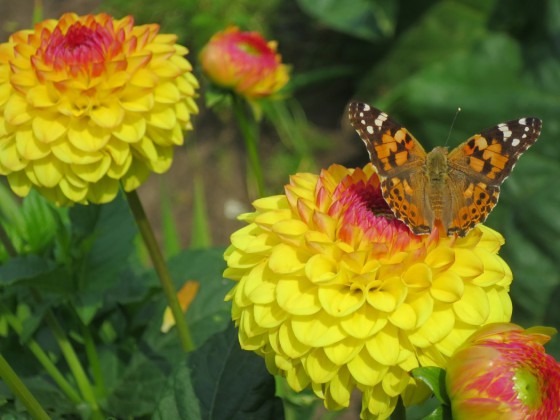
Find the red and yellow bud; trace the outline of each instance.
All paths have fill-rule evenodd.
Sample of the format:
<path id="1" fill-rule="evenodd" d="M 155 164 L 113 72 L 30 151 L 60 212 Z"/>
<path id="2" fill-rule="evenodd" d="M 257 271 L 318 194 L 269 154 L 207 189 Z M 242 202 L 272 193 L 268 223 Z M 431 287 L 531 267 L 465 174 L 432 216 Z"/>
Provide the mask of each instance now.
<path id="1" fill-rule="evenodd" d="M 276 52 L 277 44 L 273 41 L 267 42 L 258 32 L 242 32 L 236 27 L 230 27 L 225 30 L 214 35 L 200 53 L 200 58 L 203 69 L 211 81 L 222 87 L 228 88 L 249 99 L 254 99 L 269 96 L 275 93 L 289 81 L 288 67 L 281 62 L 281 56 Z"/>
<path id="2" fill-rule="evenodd" d="M 488 324 L 475 333 L 471 337 L 451 358 L 447 367 L 446 384 L 451 403 L 453 420 L 472 419 L 534 419 L 560 419 L 560 364 L 551 356 L 546 354 L 543 346 L 555 331 L 550 328 L 537 327 L 525 330 L 517 325 L 508 323 Z"/>

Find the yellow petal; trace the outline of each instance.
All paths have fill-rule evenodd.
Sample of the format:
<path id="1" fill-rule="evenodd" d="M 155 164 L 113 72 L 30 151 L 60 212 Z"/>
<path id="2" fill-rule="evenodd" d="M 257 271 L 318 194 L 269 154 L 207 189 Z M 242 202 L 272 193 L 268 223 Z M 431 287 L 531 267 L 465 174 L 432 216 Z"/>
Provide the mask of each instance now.
<path id="1" fill-rule="evenodd" d="M 269 261 L 269 267 L 274 273 L 283 274 L 295 273 L 299 271 L 303 270 L 307 255 L 285 244 L 279 244 L 272 249 Z"/>
<path id="2" fill-rule="evenodd" d="M 464 289 L 464 283 L 462 278 L 454 272 L 447 271 L 435 277 L 433 283 L 431 290 L 431 293 L 434 299 L 444 302 L 451 303 L 458 301 L 462 297 Z"/>
<path id="3" fill-rule="evenodd" d="M 111 164 L 111 159 L 108 155 L 103 155 L 103 158 L 99 161 L 94 163 L 81 165 L 75 164 L 71 164 L 72 172 L 82 179 L 90 183 L 95 183 L 105 176 Z"/>
<path id="4" fill-rule="evenodd" d="M 108 142 L 111 136 L 109 131 L 98 126 L 90 125 L 82 119 L 72 121 L 72 122 L 68 130 L 68 139 L 74 147 L 85 152 L 92 152 L 101 150 Z"/>
<path id="5" fill-rule="evenodd" d="M 29 113 L 28 105 L 24 98 L 17 94 L 11 95 L 6 104 L 4 110 L 4 117 L 9 124 L 14 125 L 21 125 L 30 121 L 31 117 Z"/>
<path id="6" fill-rule="evenodd" d="M 340 325 L 349 336 L 360 339 L 364 339 L 374 335 L 383 328 L 384 328 L 388 321 L 387 314 L 376 310 L 366 305 L 364 305 L 356 311 L 341 320 L 340 321 Z"/>
<path id="7" fill-rule="evenodd" d="M 25 130 L 21 129 L 16 132 L 16 145 L 19 156 L 23 159 L 30 161 L 38 160 L 43 158 L 50 154 L 50 147 L 44 143 L 36 140 L 31 130 Z"/>
<path id="8" fill-rule="evenodd" d="M 366 343 L 366 347 L 373 359 L 383 365 L 390 366 L 396 365 L 400 357 L 400 349 L 401 349 L 399 341 L 398 330 L 390 324 L 388 325 L 369 339 Z"/>
<path id="9" fill-rule="evenodd" d="M 40 142 L 46 143 L 50 143 L 58 139 L 66 132 L 68 124 L 68 120 L 65 116 L 54 113 L 45 114 L 47 113 L 41 113 L 33 118 L 32 125 L 33 133 Z"/>
<path id="10" fill-rule="evenodd" d="M 333 363 L 327 358 L 322 349 L 315 349 L 307 356 L 305 366 L 307 372 L 313 383 L 324 383 L 332 379 L 336 374 L 338 369 L 337 365 Z"/>
<path id="11" fill-rule="evenodd" d="M 339 324 L 330 317 L 320 313 L 313 316 L 303 316 L 293 319 L 291 323 L 292 328 L 297 339 L 304 344 L 315 347 L 321 347 L 333 344 L 340 341 L 345 338 L 345 335 L 340 328 Z"/>
<path id="12" fill-rule="evenodd" d="M 90 116 L 92 120 L 97 126 L 110 129 L 115 128 L 121 124 L 125 115 L 124 109 L 119 105 L 117 101 L 112 101 L 93 108 L 90 113 Z"/>
<path id="13" fill-rule="evenodd" d="M 453 304 L 453 308 L 458 318 L 464 322 L 471 325 L 483 325 L 487 320 L 490 312 L 489 303 L 486 291 L 479 287 L 467 283 L 465 286 L 463 297 L 458 301 Z"/>
<path id="14" fill-rule="evenodd" d="M 370 387 L 380 383 L 383 377 L 388 370 L 388 366 L 381 364 L 375 360 L 367 350 L 365 347 L 355 358 L 354 358 L 349 362 L 347 366 L 351 374 L 356 381 L 361 384 Z"/>
<path id="15" fill-rule="evenodd" d="M 45 187 L 50 188 L 57 186 L 60 181 L 63 177 L 64 171 L 65 170 L 64 165 L 53 159 L 46 158 L 35 162 L 32 167 L 37 181 L 37 185 Z"/>
<path id="16" fill-rule="evenodd" d="M 311 315 L 318 312 L 321 308 L 317 294 L 317 286 L 307 281 L 303 278 L 299 277 L 288 278 L 284 276 L 278 281 L 275 291 L 275 297 L 279 305 L 288 313 L 295 315 Z"/>

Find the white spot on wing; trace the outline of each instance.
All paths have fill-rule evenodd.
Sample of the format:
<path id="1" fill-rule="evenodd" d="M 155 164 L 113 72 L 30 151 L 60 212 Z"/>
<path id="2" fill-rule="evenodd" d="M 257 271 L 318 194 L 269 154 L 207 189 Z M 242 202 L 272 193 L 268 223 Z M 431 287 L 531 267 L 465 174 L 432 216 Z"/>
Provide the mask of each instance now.
<path id="1" fill-rule="evenodd" d="M 517 146 L 520 144 L 520 140 L 516 138 L 515 137 L 512 141 L 512 146 L 516 147 Z"/>
<path id="2" fill-rule="evenodd" d="M 359 114 L 359 117 L 363 117 L 364 115 L 363 111 L 362 113 L 361 111 Z"/>
<path id="3" fill-rule="evenodd" d="M 360 121 L 362 125 L 366 125 L 366 121 L 362 119 L 361 121 Z"/>
<path id="4" fill-rule="evenodd" d="M 367 126 L 366 129 L 369 134 L 373 134 L 374 130 L 375 129 L 371 126 Z"/>
<path id="5" fill-rule="evenodd" d="M 369 105 L 368 104 L 364 104 L 363 110 L 365 111 L 369 111 L 371 109 Z"/>
<path id="6" fill-rule="evenodd" d="M 523 125 L 527 125 L 527 123 L 526 118 L 522 118 L 520 119 L 519 120 L 519 124 Z"/>
<path id="7" fill-rule="evenodd" d="M 384 113 L 380 113 L 376 119 L 374 123 L 378 126 L 381 127 L 386 120 L 387 120 L 388 116 L 388 115 Z"/>
<path id="8" fill-rule="evenodd" d="M 497 126 L 499 130 L 503 132 L 504 139 L 505 139 L 509 138 L 512 134 L 512 133 L 507 124 L 503 123 L 502 123 Z"/>

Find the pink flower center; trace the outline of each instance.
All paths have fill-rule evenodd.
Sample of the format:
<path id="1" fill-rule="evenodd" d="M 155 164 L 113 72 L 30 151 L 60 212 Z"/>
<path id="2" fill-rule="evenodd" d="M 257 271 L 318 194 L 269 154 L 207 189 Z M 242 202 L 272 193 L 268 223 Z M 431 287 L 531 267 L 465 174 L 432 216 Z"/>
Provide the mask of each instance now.
<path id="1" fill-rule="evenodd" d="M 273 71 L 277 66 L 276 56 L 274 51 L 269 47 L 264 39 L 260 35 L 253 33 L 235 33 L 228 36 L 230 54 L 234 60 L 239 63 L 244 63 L 249 67 L 256 67 L 262 70 L 269 70 Z"/>
<path id="2" fill-rule="evenodd" d="M 92 22 L 87 26 L 79 22 L 73 23 L 64 34 L 60 26 L 56 27 L 52 34 L 43 34 L 42 45 L 38 52 L 42 57 L 43 63 L 51 66 L 59 72 L 65 68 L 73 77 L 82 71 L 94 77 L 99 75 L 105 69 L 105 63 L 122 50 L 122 42 L 125 34 L 121 32 L 115 34 L 110 20 L 104 27 L 96 22 Z"/>
<path id="3" fill-rule="evenodd" d="M 404 223 L 396 218 L 383 198 L 380 187 L 378 176 L 374 174 L 367 181 L 354 179 L 353 176 L 349 176 L 340 182 L 333 194 L 334 203 L 329 212 L 330 213 L 342 211 L 342 224 L 340 232 L 341 240 L 351 241 L 357 227 L 368 240 L 389 245 L 395 245 L 400 249 L 414 240 L 419 240 Z"/>

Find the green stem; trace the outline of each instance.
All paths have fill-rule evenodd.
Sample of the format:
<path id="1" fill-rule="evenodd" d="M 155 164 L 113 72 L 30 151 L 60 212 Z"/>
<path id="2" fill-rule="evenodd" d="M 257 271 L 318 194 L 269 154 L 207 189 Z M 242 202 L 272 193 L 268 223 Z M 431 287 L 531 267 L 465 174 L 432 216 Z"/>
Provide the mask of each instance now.
<path id="1" fill-rule="evenodd" d="M 0 376 L 18 399 L 24 404 L 32 418 L 36 420 L 50 420 L 50 418 L 36 399 L 11 367 L 4 357 L 0 353 Z"/>
<path id="2" fill-rule="evenodd" d="M 248 117 L 246 111 L 246 107 L 243 101 L 238 97 L 234 95 L 233 98 L 233 109 L 243 137 L 244 139 L 248 155 L 250 169 L 257 186 L 258 195 L 261 197 L 265 195 L 265 189 L 263 173 L 258 153 L 257 140 L 258 140 L 257 129 L 258 127 L 256 122 L 252 115 Z"/>
<path id="3" fill-rule="evenodd" d="M 84 399 L 89 405 L 92 410 L 92 419 L 104 419 L 97 402 L 93 389 L 85 372 L 68 338 L 52 312 L 48 311 L 46 314 L 46 320 L 53 333 L 75 379 L 82 395 Z"/>
<path id="4" fill-rule="evenodd" d="M 194 349 L 194 345 L 183 313 L 178 300 L 177 293 L 174 286 L 164 258 L 155 238 L 153 231 L 144 211 L 143 207 L 139 199 L 137 192 L 135 190 L 126 193 L 127 200 L 134 216 L 144 242 L 148 250 L 154 267 L 160 280 L 161 285 L 174 318 L 183 350 L 187 352 Z"/>
<path id="5" fill-rule="evenodd" d="M 48 356 L 35 340 L 31 339 L 25 343 L 27 347 L 36 358 L 46 371 L 60 388 L 73 403 L 78 404 L 83 401 L 79 395 L 65 378 Z M 14 315 L 4 306 L 0 304 L 0 309 L 2 314 L 6 319 L 11 328 L 20 336 L 22 332 L 23 328 L 18 318 Z"/>
<path id="6" fill-rule="evenodd" d="M 84 340 L 86 352 L 88 358 L 89 364 L 90 369 L 94 379 L 95 387 L 97 391 L 97 395 L 101 395 L 103 396 L 107 395 L 104 378 L 101 367 L 95 343 L 90 330 L 88 326 L 87 326 L 80 320 L 81 329 Z"/>
<path id="7" fill-rule="evenodd" d="M 43 19 L 43 1 L 41 0 L 35 0 L 34 2 L 33 17 L 33 24 L 40 23 Z"/>

